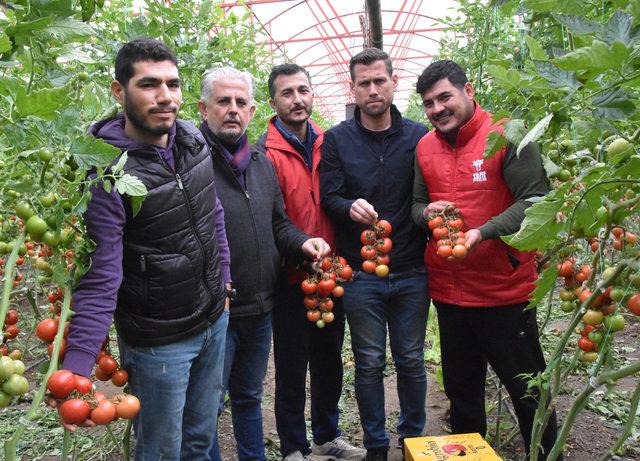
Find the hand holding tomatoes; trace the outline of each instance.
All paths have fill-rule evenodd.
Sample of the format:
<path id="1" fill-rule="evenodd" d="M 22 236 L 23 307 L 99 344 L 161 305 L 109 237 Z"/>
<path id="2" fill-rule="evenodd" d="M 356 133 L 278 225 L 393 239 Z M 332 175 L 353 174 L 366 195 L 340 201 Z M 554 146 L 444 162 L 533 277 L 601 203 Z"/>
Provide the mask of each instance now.
<path id="1" fill-rule="evenodd" d="M 318 260 L 330 254 L 331 250 L 330 246 L 324 239 L 320 238 L 310 238 L 303 243 L 302 248 L 303 253 L 313 260 Z"/>
<path id="2" fill-rule="evenodd" d="M 337 257 L 325 257 L 321 260 L 316 269 L 316 274 L 310 276 L 301 282 L 300 288 L 304 295 L 304 304 L 307 309 L 307 319 L 311 322 L 315 323 L 318 328 L 322 328 L 327 324 L 333 322 L 335 316 L 332 312 L 334 305 L 332 298 L 337 298 L 342 297 L 344 293 L 344 288 L 339 284 L 342 282 L 350 281 L 353 273 L 351 268 L 343 257 L 335 256 Z"/>
<path id="3" fill-rule="evenodd" d="M 466 232 L 463 231 L 464 226 L 464 222 L 458 210 L 456 210 L 451 202 L 439 201 L 430 204 L 432 210 L 439 210 L 428 213 L 427 219 L 427 224 L 432 233 L 432 237 L 435 239 L 437 247 L 436 253 L 441 257 L 451 260 L 465 258 L 469 250 L 470 250 L 482 240 L 480 231 L 476 229 L 472 229 Z M 431 210 L 428 206 L 426 210 Z"/>
<path id="4" fill-rule="evenodd" d="M 350 210 L 350 217 L 353 221 L 368 225 L 372 224 L 378 219 L 378 215 L 373 206 L 368 202 L 365 199 L 359 198 L 352 203 Z"/>

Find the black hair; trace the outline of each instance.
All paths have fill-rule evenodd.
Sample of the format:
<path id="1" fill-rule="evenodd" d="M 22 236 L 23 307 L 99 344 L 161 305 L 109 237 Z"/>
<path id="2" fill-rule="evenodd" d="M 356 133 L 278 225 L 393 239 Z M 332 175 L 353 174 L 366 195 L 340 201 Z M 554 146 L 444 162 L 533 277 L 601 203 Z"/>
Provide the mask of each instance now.
<path id="1" fill-rule="evenodd" d="M 122 86 L 126 88 L 129 81 L 134 74 L 133 64 L 142 61 L 151 61 L 155 62 L 166 61 L 170 61 L 177 66 L 177 59 L 174 53 L 163 43 L 157 40 L 150 38 L 138 38 L 124 44 L 117 53 L 115 60 L 115 78 Z"/>
<path id="2" fill-rule="evenodd" d="M 422 73 L 417 80 L 416 88 L 416 92 L 421 95 L 430 89 L 434 84 L 443 79 L 448 79 L 457 89 L 462 89 L 468 81 L 467 77 L 464 71 L 456 62 L 449 60 L 440 60 L 432 62 Z"/>
<path id="3" fill-rule="evenodd" d="M 311 78 L 307 70 L 303 68 L 303 67 L 293 63 L 284 63 L 273 67 L 269 76 L 268 81 L 268 89 L 270 98 L 273 98 L 275 94 L 275 82 L 276 78 L 280 75 L 294 75 L 298 73 L 302 73 L 306 75 L 310 85 L 311 83 Z"/>
<path id="4" fill-rule="evenodd" d="M 384 61 L 389 76 L 392 76 L 393 70 L 392 62 L 390 56 L 385 52 L 377 48 L 368 48 L 353 56 L 350 60 L 349 66 L 350 76 L 353 83 L 355 80 L 355 74 L 354 69 L 357 64 L 370 65 L 377 61 Z"/>

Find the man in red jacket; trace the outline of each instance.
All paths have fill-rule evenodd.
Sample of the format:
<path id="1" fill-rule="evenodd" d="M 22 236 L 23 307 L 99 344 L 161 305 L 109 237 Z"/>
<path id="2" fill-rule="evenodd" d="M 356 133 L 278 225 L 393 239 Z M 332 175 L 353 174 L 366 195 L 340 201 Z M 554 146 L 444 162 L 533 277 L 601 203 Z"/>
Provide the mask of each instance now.
<path id="1" fill-rule="evenodd" d="M 334 300 L 334 321 L 321 329 L 307 320 L 300 283 L 307 275 L 291 264 L 287 264 L 287 280 L 283 280 L 278 289 L 272 320 L 276 377 L 275 408 L 276 424 L 280 440 L 282 457 L 287 461 L 301 461 L 312 455 L 357 461 L 364 458 L 365 450 L 352 446 L 340 437 L 338 426 L 339 414 L 338 402 L 341 394 L 343 370 L 341 354 L 345 324 L 343 307 L 339 299 Z M 313 95 L 309 75 L 305 69 L 295 64 L 283 64 L 274 67 L 269 78 L 270 105 L 278 114 L 269 121 L 267 133 L 260 139 L 258 149 L 264 151 L 275 167 L 289 219 L 302 231 L 323 238 L 334 248 L 334 233 L 331 223 L 320 206 L 319 195 L 319 176 L 320 150 L 323 139 L 323 131 L 309 119 L 313 106 Z M 313 441 L 312 451 L 307 438 L 304 412 L 306 396 L 306 381 L 307 365 L 311 374 L 311 410 Z"/>
<path id="2" fill-rule="evenodd" d="M 534 198 L 544 196 L 548 186 L 538 146 L 530 143 L 517 157 L 516 146 L 509 144 L 489 159 L 483 158 L 487 134 L 502 130 L 474 100 L 474 90 L 460 66 L 452 61 L 437 61 L 428 66 L 418 80 L 416 90 L 421 96 L 425 112 L 435 129 L 423 137 L 417 145 L 412 214 L 415 223 L 425 228 L 428 216 L 449 207 L 459 209 L 464 220 L 467 255 L 464 259 L 444 258 L 437 255 L 435 239 L 431 239 L 425 252 L 430 292 L 438 312 L 445 391 L 451 403 L 450 420 L 453 433 L 486 432 L 486 421 L 484 395 L 487 363 L 492 367 L 510 394 L 528 454 L 537 399 L 527 394 L 527 381 L 520 374 L 535 374 L 546 369 L 539 341 L 535 309 L 526 310 L 537 275 L 533 255 L 506 245 L 499 237 L 517 232 L 524 218 L 524 212 Z M 548 453 L 556 438 L 557 427 L 554 413 L 542 438 L 542 451 Z"/>

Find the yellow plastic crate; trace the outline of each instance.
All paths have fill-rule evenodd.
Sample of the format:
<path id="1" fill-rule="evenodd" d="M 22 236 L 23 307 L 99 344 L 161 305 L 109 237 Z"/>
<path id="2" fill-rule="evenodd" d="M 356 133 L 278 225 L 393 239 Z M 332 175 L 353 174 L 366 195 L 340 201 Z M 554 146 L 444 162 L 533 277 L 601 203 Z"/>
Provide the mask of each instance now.
<path id="1" fill-rule="evenodd" d="M 410 461 L 451 461 L 455 460 L 474 461 L 502 461 L 489 444 L 481 437 L 479 433 L 471 433 L 467 434 L 459 434 L 443 436 L 424 437 L 408 438 L 404 439 L 405 447 L 405 460 Z"/>

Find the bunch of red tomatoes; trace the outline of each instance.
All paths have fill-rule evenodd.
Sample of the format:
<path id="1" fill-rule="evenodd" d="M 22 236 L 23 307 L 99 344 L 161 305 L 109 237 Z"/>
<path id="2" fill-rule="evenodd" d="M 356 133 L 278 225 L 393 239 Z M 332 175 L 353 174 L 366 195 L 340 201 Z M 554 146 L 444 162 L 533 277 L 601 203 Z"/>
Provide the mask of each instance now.
<path id="1" fill-rule="evenodd" d="M 344 294 L 344 287 L 340 284 L 351 280 L 353 271 L 347 262 L 345 258 L 338 256 L 333 257 L 326 257 L 321 261 L 318 269 L 314 275 L 308 277 L 301 282 L 301 290 L 304 295 L 304 304 L 307 309 L 307 319 L 311 322 L 315 323 L 318 328 L 323 328 L 325 325 L 333 322 L 334 318 L 333 310 L 334 306 L 334 302 L 332 298 L 341 298 Z"/>
<path id="2" fill-rule="evenodd" d="M 437 245 L 437 255 L 443 258 L 448 258 L 452 256 L 458 259 L 462 259 L 466 257 L 467 253 L 465 234 L 463 230 L 464 222 L 458 210 L 451 207 L 447 207 L 440 212 L 430 214 L 427 219 L 427 224 Z"/>
<path id="3" fill-rule="evenodd" d="M 363 259 L 362 268 L 364 272 L 373 273 L 380 277 L 386 277 L 389 272 L 389 261 L 390 263 L 389 253 L 392 248 L 392 241 L 389 237 L 392 231 L 392 226 L 387 220 L 378 220 L 373 224 L 371 228 L 363 230 L 360 236 L 360 240 L 363 245 L 360 252 Z"/>

